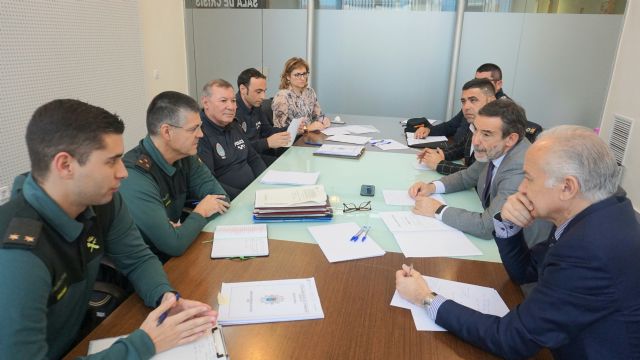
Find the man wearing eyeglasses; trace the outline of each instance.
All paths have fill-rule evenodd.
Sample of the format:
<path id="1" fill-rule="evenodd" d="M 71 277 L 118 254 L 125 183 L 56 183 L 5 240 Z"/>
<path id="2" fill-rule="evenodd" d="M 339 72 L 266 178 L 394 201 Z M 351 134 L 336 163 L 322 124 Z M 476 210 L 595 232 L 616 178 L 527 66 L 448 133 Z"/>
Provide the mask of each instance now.
<path id="1" fill-rule="evenodd" d="M 202 130 L 204 135 L 198 142 L 198 155 L 211 172 L 220 182 L 232 200 L 237 196 L 257 177 L 266 169 L 265 163 L 251 145 L 243 130 L 235 119 L 237 107 L 236 98 L 233 87 L 230 83 L 222 79 L 211 80 L 204 85 L 201 100 L 203 108 L 200 113 L 203 126 Z"/>
<path id="2" fill-rule="evenodd" d="M 465 119 L 462 109 L 455 116 L 448 121 L 431 127 L 425 117 L 420 119 L 424 119 L 422 127 L 416 129 L 415 134 L 415 138 L 425 138 L 428 136 L 442 136 L 453 137 L 454 142 L 464 142 L 465 135 L 467 131 L 468 125 Z M 502 84 L 503 86 L 502 73 L 500 67 L 495 64 L 490 63 L 486 63 L 478 67 L 475 74 L 475 79 L 489 79 L 495 87 L 495 99 L 509 98 L 503 91 Z"/>
<path id="3" fill-rule="evenodd" d="M 226 192 L 203 163 L 196 157 L 198 140 L 203 136 L 197 101 L 188 96 L 174 91 L 166 91 L 156 96 L 151 102 L 147 110 L 147 118 L 146 122 L 148 134 L 135 148 L 126 153 L 123 159 L 130 176 L 122 181 L 121 192 L 138 228 L 144 239 L 163 262 L 174 256 L 182 255 L 208 222 L 217 215 L 225 213 L 229 206 Z M 182 213 L 189 200 L 198 202 L 189 216 L 183 217 Z"/>

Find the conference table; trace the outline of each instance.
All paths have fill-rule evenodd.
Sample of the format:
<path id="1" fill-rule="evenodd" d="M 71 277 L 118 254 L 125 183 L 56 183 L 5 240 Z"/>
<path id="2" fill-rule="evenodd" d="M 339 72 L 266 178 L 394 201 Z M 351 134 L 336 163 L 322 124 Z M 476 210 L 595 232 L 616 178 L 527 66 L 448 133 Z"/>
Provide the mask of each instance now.
<path id="1" fill-rule="evenodd" d="M 492 355 L 460 340 L 450 333 L 417 331 L 410 311 L 389 305 L 395 289 L 395 273 L 403 263 L 410 263 L 424 275 L 495 288 L 511 310 L 524 299 L 520 288 L 509 279 L 500 261 L 494 241 L 469 237 L 484 255 L 465 258 L 406 258 L 378 215 L 382 211 L 409 210 L 409 207 L 385 206 L 382 189 L 405 189 L 416 180 L 429 181 L 440 177 L 435 172 L 419 170 L 415 167 L 415 150 L 410 153 L 366 151 L 360 160 L 319 157 L 312 154 L 317 147 L 294 147 L 286 151 L 269 169 L 279 170 L 320 172 L 318 183 L 324 185 L 334 210 L 333 223 L 354 222 L 360 225 L 372 225 L 370 235 L 387 253 L 383 256 L 330 264 L 307 230 L 310 223 L 274 223 L 268 225 L 270 256 L 241 261 L 210 259 L 212 233 L 217 225 L 251 223 L 255 190 L 280 186 L 260 184 L 260 176 L 234 200 L 228 212 L 209 223 L 183 256 L 170 259 L 164 267 L 172 284 L 185 298 L 194 299 L 216 306 L 220 283 L 314 277 L 324 313 L 325 319 L 248 325 L 225 326 L 224 333 L 230 357 L 235 359 L 494 359 Z M 65 357 L 69 359 L 86 354 L 90 340 L 130 333 L 138 327 L 150 311 L 136 295 L 132 295 Z M 478 211 L 481 207 L 475 191 L 444 195 L 448 204 Z M 371 200 L 372 210 L 343 214 L 341 204 L 347 202 L 357 204 Z M 359 195 L 360 184 L 374 184 L 378 190 L 371 199 Z M 535 359 L 551 359 L 550 352 L 542 350 Z M 383 117 L 368 122 L 379 128 Z M 394 126 L 400 128 L 396 119 L 385 120 L 394 122 Z M 349 116 L 341 115 L 344 120 L 351 123 Z"/>

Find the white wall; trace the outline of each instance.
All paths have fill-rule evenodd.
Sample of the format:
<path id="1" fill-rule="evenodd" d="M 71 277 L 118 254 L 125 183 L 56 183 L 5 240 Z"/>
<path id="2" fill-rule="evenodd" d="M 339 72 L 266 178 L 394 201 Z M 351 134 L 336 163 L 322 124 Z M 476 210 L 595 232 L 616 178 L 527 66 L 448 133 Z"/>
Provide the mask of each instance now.
<path id="1" fill-rule="evenodd" d="M 625 170 L 622 181 L 622 185 L 627 192 L 629 197 L 633 202 L 636 210 L 640 209 L 640 186 L 638 186 L 640 177 L 640 123 L 640 104 L 639 100 L 640 96 L 640 41 L 637 40 L 640 33 L 640 1 L 628 1 L 626 13 L 609 91 L 602 119 L 601 130 L 601 137 L 608 141 L 613 123 L 614 114 L 622 115 L 633 120 L 630 142 L 627 151 L 625 163 Z"/>
<path id="2" fill-rule="evenodd" d="M 144 59 L 144 75 L 146 103 L 145 108 L 154 96 L 163 91 L 171 90 L 188 93 L 186 46 L 185 41 L 184 5 L 182 0 L 139 0 L 139 10 L 142 35 Z"/>

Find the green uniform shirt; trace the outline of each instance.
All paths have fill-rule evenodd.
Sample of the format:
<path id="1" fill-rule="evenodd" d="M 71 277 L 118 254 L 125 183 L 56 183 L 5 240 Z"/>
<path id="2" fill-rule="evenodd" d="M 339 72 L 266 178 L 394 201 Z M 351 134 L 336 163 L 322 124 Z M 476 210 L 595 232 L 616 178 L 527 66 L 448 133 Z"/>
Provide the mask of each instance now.
<path id="1" fill-rule="evenodd" d="M 0 248 L 0 310 L 0 359 L 56 359 L 62 357 L 73 343 L 88 306 L 88 299 L 98 271 L 100 258 L 87 263 L 84 280 L 71 285 L 60 301 L 49 307 L 47 302 L 52 289 L 51 274 L 42 260 L 28 249 Z M 113 223 L 104 242 L 105 254 L 110 256 L 117 266 L 131 281 L 147 306 L 155 306 L 155 302 L 166 292 L 172 290 L 159 261 L 143 241 L 119 194 L 114 195 L 114 214 Z M 90 207 L 75 219 L 70 218 L 44 191 L 29 175 L 23 185 L 23 192 L 26 202 L 38 212 L 42 220 L 58 231 L 61 238 L 72 243 L 84 229 L 81 220 L 92 217 L 94 213 Z M 149 336 L 143 330 L 136 330 L 131 335 L 115 343 L 111 348 L 89 357 L 93 359 L 111 358 L 116 359 L 147 359 L 154 355 L 155 348 Z M 7 203 L 0 208 L 0 219 L 5 225 L 12 216 Z M 7 229 L 0 229 L 3 234 Z"/>
<path id="2" fill-rule="evenodd" d="M 170 256 L 181 256 L 197 236 L 205 225 L 218 214 L 205 218 L 195 212 L 191 213 L 179 227 L 174 227 L 169 221 L 176 222 L 180 217 L 187 199 L 201 199 L 210 194 L 227 194 L 205 165 L 200 162 L 196 156 L 191 156 L 178 160 L 172 166 L 167 162 L 153 143 L 149 135 L 142 140 L 141 144 L 150 156 L 154 166 L 158 166 L 166 176 L 172 177 L 179 168 L 191 169 L 186 175 L 187 181 L 186 193 L 177 194 L 177 198 L 165 206 L 166 200 L 161 199 L 160 188 L 153 176 L 141 167 L 125 162 L 128 172 L 128 178 L 122 181 L 121 190 L 126 203 L 133 217 L 145 240 L 157 248 L 161 252 Z M 127 153 L 125 157 L 129 156 L 138 149 L 134 148 Z"/>

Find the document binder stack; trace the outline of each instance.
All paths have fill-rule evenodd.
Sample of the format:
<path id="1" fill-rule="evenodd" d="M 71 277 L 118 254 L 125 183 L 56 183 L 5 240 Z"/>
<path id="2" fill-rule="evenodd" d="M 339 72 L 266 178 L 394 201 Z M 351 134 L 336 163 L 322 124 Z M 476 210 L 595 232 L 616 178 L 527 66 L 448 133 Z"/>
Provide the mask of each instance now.
<path id="1" fill-rule="evenodd" d="M 277 189 L 268 189 L 256 191 L 256 197 L 253 215 L 254 222 L 258 223 L 273 222 L 316 221 L 330 221 L 333 216 L 333 211 L 329 202 L 328 197 L 322 185 L 314 185 L 312 186 L 306 186 Z"/>

